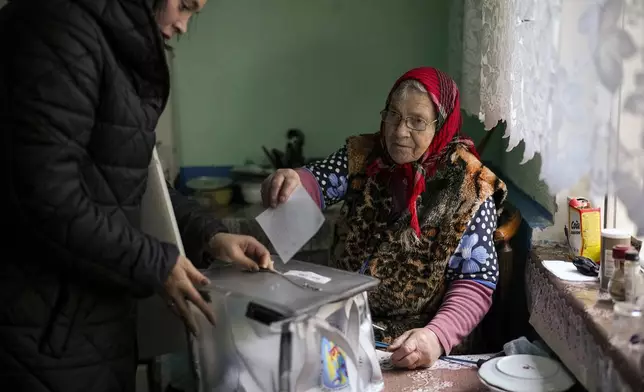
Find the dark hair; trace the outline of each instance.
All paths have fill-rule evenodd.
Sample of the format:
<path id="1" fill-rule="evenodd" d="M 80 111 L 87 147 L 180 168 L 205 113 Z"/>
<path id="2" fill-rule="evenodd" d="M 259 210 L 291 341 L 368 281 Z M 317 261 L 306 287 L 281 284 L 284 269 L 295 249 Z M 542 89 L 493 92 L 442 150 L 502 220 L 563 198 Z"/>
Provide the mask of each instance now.
<path id="1" fill-rule="evenodd" d="M 152 10 L 155 14 L 160 11 L 165 9 L 167 5 L 168 0 L 153 0 L 152 5 Z M 169 52 L 172 53 L 173 49 L 173 47 L 166 42 L 164 44 L 165 49 Z M 198 2 L 195 0 L 193 0 L 192 5 L 196 8 L 194 9 L 198 9 Z M 179 36 L 178 40 L 181 35 L 179 35 Z"/>
<path id="2" fill-rule="evenodd" d="M 164 8 L 166 6 L 167 0 L 154 0 L 153 3 L 152 8 L 155 12 L 159 10 Z"/>

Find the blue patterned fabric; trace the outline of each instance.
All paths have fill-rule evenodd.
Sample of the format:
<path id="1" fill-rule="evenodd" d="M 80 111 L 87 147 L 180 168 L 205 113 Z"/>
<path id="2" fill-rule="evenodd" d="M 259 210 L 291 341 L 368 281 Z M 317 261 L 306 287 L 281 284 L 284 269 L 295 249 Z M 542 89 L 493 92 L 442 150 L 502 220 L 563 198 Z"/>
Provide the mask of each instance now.
<path id="1" fill-rule="evenodd" d="M 323 203 L 322 209 L 327 208 L 343 200 L 346 194 L 348 187 L 348 176 L 347 153 L 346 146 L 342 148 L 323 160 L 315 162 L 304 167 L 309 170 L 317 180 L 321 192 Z"/>
<path id="2" fill-rule="evenodd" d="M 492 288 L 496 287 L 498 276 L 497 256 L 493 240 L 493 234 L 497 226 L 496 206 L 493 199 L 489 197 L 481 206 L 470 222 L 466 231 L 458 247 L 448 263 L 447 276 L 448 281 L 460 279 L 471 279 Z"/>

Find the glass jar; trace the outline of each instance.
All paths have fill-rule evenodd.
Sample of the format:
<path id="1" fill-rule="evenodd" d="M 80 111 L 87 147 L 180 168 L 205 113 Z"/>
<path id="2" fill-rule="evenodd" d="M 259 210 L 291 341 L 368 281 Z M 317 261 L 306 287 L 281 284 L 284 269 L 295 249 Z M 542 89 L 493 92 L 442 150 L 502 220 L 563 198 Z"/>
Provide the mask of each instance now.
<path id="1" fill-rule="evenodd" d="M 612 250 L 614 246 L 619 245 L 631 246 L 631 233 L 628 231 L 618 229 L 608 228 L 601 231 L 601 243 L 600 266 L 600 271 L 599 275 L 600 279 L 600 294 L 608 293 L 608 285 L 614 270 L 614 261 L 612 257 Z"/>
<path id="2" fill-rule="evenodd" d="M 636 249 L 631 247 L 625 254 L 624 269 L 625 301 L 633 303 L 636 303 L 641 292 L 642 288 L 642 277 L 640 272 L 639 253 Z"/>
<path id="3" fill-rule="evenodd" d="M 622 345 L 631 344 L 636 340 L 641 340 L 642 327 L 642 323 L 644 320 L 642 316 L 642 309 L 638 306 L 634 304 L 626 302 L 618 302 L 614 304 L 613 311 L 613 327 L 611 333 L 611 340 L 613 344 L 618 344 Z"/>
<path id="4" fill-rule="evenodd" d="M 615 245 L 612 250 L 612 257 L 614 261 L 614 269 L 613 274 L 608 285 L 608 290 L 612 300 L 616 302 L 625 301 L 625 290 L 624 267 L 625 257 L 626 253 L 630 248 L 629 246 L 621 245 Z"/>

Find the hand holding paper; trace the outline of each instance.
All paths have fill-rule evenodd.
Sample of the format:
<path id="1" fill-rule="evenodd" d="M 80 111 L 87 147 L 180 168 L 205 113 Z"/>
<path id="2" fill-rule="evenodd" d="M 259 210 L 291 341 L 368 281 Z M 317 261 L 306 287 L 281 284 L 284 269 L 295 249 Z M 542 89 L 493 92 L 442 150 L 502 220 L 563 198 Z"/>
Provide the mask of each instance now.
<path id="1" fill-rule="evenodd" d="M 287 201 L 279 205 L 275 208 L 269 208 L 259 215 L 256 219 L 259 224 L 262 228 L 278 254 L 285 264 L 315 235 L 322 225 L 324 221 L 324 216 L 317 205 L 302 186 L 298 186 Z"/>

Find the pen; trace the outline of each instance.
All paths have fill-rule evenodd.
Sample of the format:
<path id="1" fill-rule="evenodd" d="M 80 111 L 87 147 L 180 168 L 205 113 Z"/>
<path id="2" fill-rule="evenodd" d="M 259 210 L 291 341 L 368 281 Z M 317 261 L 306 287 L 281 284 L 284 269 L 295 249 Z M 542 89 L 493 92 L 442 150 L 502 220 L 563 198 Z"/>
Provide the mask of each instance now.
<path id="1" fill-rule="evenodd" d="M 371 258 L 370 256 L 366 258 L 358 272 L 358 273 L 362 275 L 365 274 L 366 271 L 369 265 L 370 259 Z"/>
<path id="2" fill-rule="evenodd" d="M 470 364 L 475 365 L 479 368 L 486 362 L 492 359 L 497 358 L 504 355 L 504 351 L 502 351 L 497 353 L 486 359 L 480 359 L 475 361 L 466 359 L 456 358 L 448 356 L 442 356 L 438 358 L 449 362 L 453 362 L 465 364 Z"/>
<path id="3" fill-rule="evenodd" d="M 479 367 L 487 360 L 481 359 L 480 359 L 476 361 L 466 359 L 456 358 L 448 356 L 440 356 L 439 359 L 450 362 L 453 362 L 465 364 L 470 364 L 477 365 L 477 367 Z"/>
<path id="4" fill-rule="evenodd" d="M 454 362 L 464 364 L 470 364 L 475 365 L 480 368 L 483 363 L 487 362 L 491 358 L 487 359 L 471 360 L 446 356 L 440 356 L 439 359 L 450 362 Z M 388 348 L 389 344 L 379 341 L 375 341 L 375 348 Z"/>
<path id="5" fill-rule="evenodd" d="M 378 348 L 388 348 L 389 346 L 389 344 L 383 342 L 377 341 L 375 343 L 375 347 Z"/>

